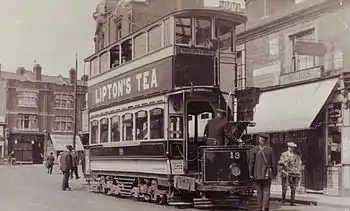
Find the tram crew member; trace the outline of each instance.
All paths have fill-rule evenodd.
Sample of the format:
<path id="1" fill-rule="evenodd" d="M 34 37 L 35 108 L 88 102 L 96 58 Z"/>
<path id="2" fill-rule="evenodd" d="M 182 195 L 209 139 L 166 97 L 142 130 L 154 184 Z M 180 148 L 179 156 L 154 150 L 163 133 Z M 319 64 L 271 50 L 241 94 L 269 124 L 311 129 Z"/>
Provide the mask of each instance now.
<path id="1" fill-rule="evenodd" d="M 288 147 L 288 150 L 282 153 L 278 162 L 280 175 L 281 175 L 282 189 L 282 203 L 284 203 L 285 202 L 287 189 L 289 184 L 291 191 L 291 200 L 290 204 L 291 206 L 295 206 L 295 200 L 296 188 L 299 182 L 299 180 L 301 176 L 301 159 L 299 155 L 295 153 L 295 150 L 297 146 L 298 145 L 293 142 L 289 142 L 287 143 Z"/>
<path id="2" fill-rule="evenodd" d="M 60 159 L 60 169 L 62 172 L 63 173 L 62 188 L 63 191 L 67 190 L 71 190 L 71 188 L 69 186 L 69 179 L 70 173 L 73 168 L 71 150 L 72 152 L 73 148 L 71 145 L 68 145 L 66 146 L 67 150 L 62 152 Z"/>
<path id="3" fill-rule="evenodd" d="M 267 135 L 261 134 L 259 137 L 259 145 L 254 147 L 250 152 L 249 165 L 249 173 L 251 178 L 255 181 L 257 192 L 258 203 L 259 207 L 258 211 L 269 211 L 269 207 L 271 184 L 271 180 L 275 178 L 277 171 L 277 161 L 273 149 L 267 145 L 268 137 Z"/>
<path id="4" fill-rule="evenodd" d="M 46 166 L 48 170 L 48 174 L 52 174 L 54 163 L 55 159 L 52 151 L 48 157 L 47 156 L 46 162 Z"/>
<path id="5" fill-rule="evenodd" d="M 207 142 L 207 145 L 219 145 L 224 145 L 225 143 L 224 129 L 227 122 L 227 121 L 225 118 L 225 111 L 220 109 L 217 109 L 216 112 L 216 116 L 215 118 L 208 121 L 205 127 L 204 132 L 204 137 L 208 139 Z M 213 140 L 215 140 L 213 144 L 212 142 L 209 144 L 208 142 L 212 141 Z"/>
<path id="6" fill-rule="evenodd" d="M 72 168 L 70 176 L 72 180 L 73 178 L 73 174 L 74 174 L 76 179 L 79 179 L 80 178 L 78 172 L 79 158 L 77 152 L 74 150 L 73 149 L 71 153 L 72 157 Z"/>

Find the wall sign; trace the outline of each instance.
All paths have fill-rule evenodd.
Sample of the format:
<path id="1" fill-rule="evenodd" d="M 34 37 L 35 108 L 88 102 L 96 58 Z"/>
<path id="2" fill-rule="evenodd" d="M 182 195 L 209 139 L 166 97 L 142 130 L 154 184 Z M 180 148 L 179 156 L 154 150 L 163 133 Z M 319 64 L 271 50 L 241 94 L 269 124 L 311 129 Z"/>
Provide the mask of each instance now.
<path id="1" fill-rule="evenodd" d="M 294 72 L 283 75 L 280 76 L 280 84 L 286 84 L 296 82 L 303 81 L 320 77 L 323 75 L 323 72 L 321 68 L 320 67 L 317 67 L 313 68 Z"/>

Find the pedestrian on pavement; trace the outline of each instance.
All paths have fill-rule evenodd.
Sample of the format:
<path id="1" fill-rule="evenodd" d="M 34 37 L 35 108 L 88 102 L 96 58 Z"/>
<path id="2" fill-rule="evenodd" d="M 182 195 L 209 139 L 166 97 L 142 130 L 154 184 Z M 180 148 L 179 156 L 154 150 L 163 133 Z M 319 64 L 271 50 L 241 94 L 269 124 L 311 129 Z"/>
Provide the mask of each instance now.
<path id="1" fill-rule="evenodd" d="M 55 159 L 52 151 L 49 156 L 47 158 L 46 165 L 48 170 L 48 174 L 52 174 L 54 163 Z"/>
<path id="2" fill-rule="evenodd" d="M 249 169 L 250 177 L 255 181 L 257 192 L 258 203 L 259 207 L 258 211 L 269 211 L 269 207 L 271 184 L 271 180 L 274 179 L 277 173 L 277 163 L 273 149 L 269 146 L 267 146 L 268 136 L 263 134 L 259 135 L 259 145 L 253 148 L 250 153 L 249 165 Z"/>
<path id="3" fill-rule="evenodd" d="M 288 182 L 291 190 L 291 199 L 290 204 L 291 206 L 295 206 L 295 200 L 296 188 L 299 183 L 299 182 L 301 175 L 301 159 L 299 155 L 295 153 L 295 150 L 297 146 L 298 145 L 293 142 L 288 142 L 287 144 L 288 148 L 289 149 L 281 154 L 279 162 L 278 161 L 280 176 L 281 174 L 282 190 L 282 203 L 285 203 L 287 188 L 288 190 Z"/>
<path id="4" fill-rule="evenodd" d="M 61 175 L 62 173 L 60 165 L 60 162 L 61 158 L 60 160 L 62 152 L 59 152 L 57 160 L 58 160 L 59 172 Z"/>
<path id="5" fill-rule="evenodd" d="M 11 152 L 8 157 L 8 163 L 11 167 L 11 165 L 15 165 L 15 155 L 14 151 L 11 151 Z"/>
<path id="6" fill-rule="evenodd" d="M 78 179 L 80 178 L 78 174 L 78 172 L 79 158 L 77 153 L 74 149 L 72 152 L 72 163 L 73 167 L 70 175 L 71 179 L 73 179 L 73 173 L 75 174 L 75 178 Z"/>
<path id="7" fill-rule="evenodd" d="M 82 173 L 85 177 L 85 164 L 86 166 L 85 159 L 85 154 L 83 151 L 81 159 L 82 171 Z"/>
<path id="8" fill-rule="evenodd" d="M 63 152 L 62 153 L 60 159 L 60 169 L 62 172 L 63 173 L 62 188 L 63 191 L 67 190 L 71 190 L 71 188 L 69 186 L 69 177 L 70 173 L 73 168 L 72 161 L 72 157 L 71 152 L 73 148 L 70 144 L 66 146 L 67 150 Z"/>

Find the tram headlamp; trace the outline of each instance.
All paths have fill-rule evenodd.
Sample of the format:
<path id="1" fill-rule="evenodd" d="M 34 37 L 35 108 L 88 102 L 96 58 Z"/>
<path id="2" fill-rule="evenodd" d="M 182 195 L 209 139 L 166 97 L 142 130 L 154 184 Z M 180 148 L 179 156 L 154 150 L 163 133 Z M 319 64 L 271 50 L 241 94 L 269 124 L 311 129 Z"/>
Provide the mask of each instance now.
<path id="1" fill-rule="evenodd" d="M 236 177 L 240 175 L 241 174 L 241 170 L 236 164 L 232 164 L 230 167 L 230 171 L 232 175 Z"/>

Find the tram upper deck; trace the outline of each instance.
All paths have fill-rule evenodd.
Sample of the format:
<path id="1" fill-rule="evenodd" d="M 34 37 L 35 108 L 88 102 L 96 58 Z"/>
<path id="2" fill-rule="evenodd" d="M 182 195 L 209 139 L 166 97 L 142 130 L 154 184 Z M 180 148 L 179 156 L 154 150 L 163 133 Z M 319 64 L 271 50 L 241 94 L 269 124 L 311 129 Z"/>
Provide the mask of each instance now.
<path id="1" fill-rule="evenodd" d="M 120 102 L 158 93 L 169 91 L 177 87 L 192 86 L 218 86 L 220 82 L 215 60 L 217 49 L 227 48 L 231 53 L 235 51 L 235 27 L 246 22 L 246 17 L 238 13 L 216 9 L 186 9 L 173 12 L 143 27 L 137 31 L 123 38 L 111 45 L 85 59 L 90 73 L 90 78 L 88 82 L 89 109 L 94 110 Z"/>

